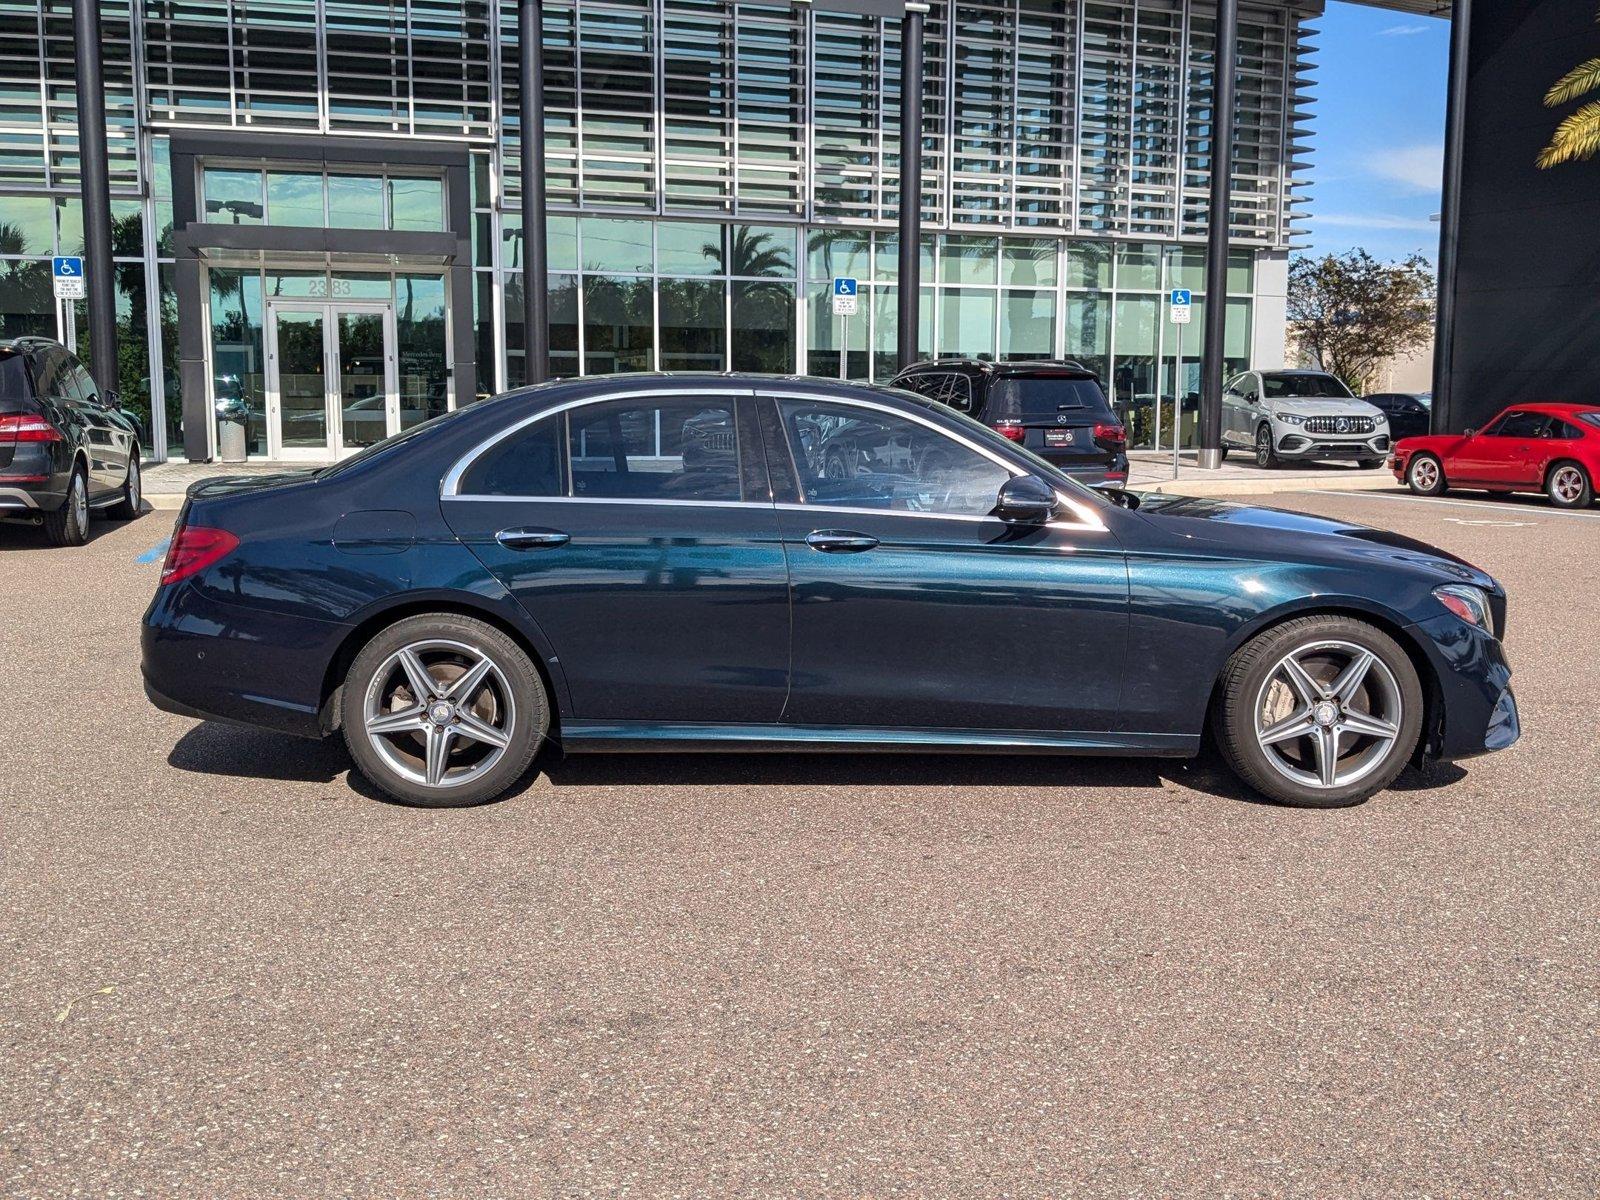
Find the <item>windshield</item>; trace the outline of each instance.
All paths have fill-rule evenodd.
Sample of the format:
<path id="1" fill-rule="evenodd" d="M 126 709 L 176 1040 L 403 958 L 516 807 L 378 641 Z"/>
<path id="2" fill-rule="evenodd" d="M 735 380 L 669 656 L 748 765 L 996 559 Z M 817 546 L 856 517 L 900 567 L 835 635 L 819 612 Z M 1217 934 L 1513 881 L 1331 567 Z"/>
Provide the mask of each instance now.
<path id="1" fill-rule="evenodd" d="M 1054 421 L 1061 411 L 1109 419 L 1111 414 L 1105 397 L 1097 381 L 1091 378 L 1060 376 L 1038 376 L 1034 377 L 1002 377 L 993 381 L 990 418 L 1029 421 Z"/>
<path id="2" fill-rule="evenodd" d="M 31 399 L 31 389 L 27 375 L 24 355 L 16 351 L 8 350 L 0 350 L 0 401 L 18 401 Z"/>
<path id="3" fill-rule="evenodd" d="M 1353 399 L 1352 393 L 1334 376 L 1322 374 L 1263 374 L 1264 396 L 1269 399 L 1286 398 L 1324 398 Z"/>
<path id="4" fill-rule="evenodd" d="M 1074 499 L 1112 508 L 1112 501 L 1103 494 L 1075 480 L 1020 444 L 1004 437 L 988 426 L 947 406 L 923 396 L 897 391 L 896 395 L 914 400 L 923 408 L 932 409 L 959 422 L 964 436 L 981 444 L 995 449 L 1008 456 L 1019 456 L 1026 461 L 1030 471 L 1054 486 L 1069 493 Z"/>

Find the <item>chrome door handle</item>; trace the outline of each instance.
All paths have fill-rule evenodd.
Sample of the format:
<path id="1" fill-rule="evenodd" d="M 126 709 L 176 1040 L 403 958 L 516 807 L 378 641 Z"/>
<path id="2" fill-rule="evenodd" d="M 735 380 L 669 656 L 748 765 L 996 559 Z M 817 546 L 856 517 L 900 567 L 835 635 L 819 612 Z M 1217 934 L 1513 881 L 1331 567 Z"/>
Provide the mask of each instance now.
<path id="1" fill-rule="evenodd" d="M 513 550 L 555 548 L 567 545 L 570 541 L 570 535 L 564 532 L 549 529 L 529 528 L 510 528 L 499 531 L 495 536 L 496 541 Z"/>
<path id="2" fill-rule="evenodd" d="M 878 538 L 850 531 L 836 530 L 817 530 L 807 535 L 805 541 L 811 548 L 826 553 L 853 553 L 871 550 L 880 544 Z"/>

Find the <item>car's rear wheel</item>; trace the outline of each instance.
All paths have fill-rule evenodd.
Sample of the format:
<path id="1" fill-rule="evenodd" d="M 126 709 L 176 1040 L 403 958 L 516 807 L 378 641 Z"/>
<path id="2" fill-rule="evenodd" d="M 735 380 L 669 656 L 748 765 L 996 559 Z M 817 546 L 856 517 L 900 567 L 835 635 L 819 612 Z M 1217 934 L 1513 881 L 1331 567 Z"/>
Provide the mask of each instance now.
<path id="1" fill-rule="evenodd" d="M 44 526 L 47 537 L 56 546 L 73 546 L 85 544 L 88 536 L 89 508 L 87 490 L 87 474 L 80 465 L 75 467 L 69 481 L 67 495 L 59 508 L 45 515 Z"/>
<path id="2" fill-rule="evenodd" d="M 1246 783 L 1269 798 L 1298 807 L 1333 808 L 1359 804 L 1392 782 L 1415 752 L 1423 722 L 1423 694 L 1418 672 L 1403 649 L 1383 631 L 1354 617 L 1323 615 L 1293 619 L 1258 635 L 1235 654 L 1225 669 L 1222 690 L 1214 717 L 1217 740 L 1225 758 Z"/>
<path id="3" fill-rule="evenodd" d="M 502 631 L 480 620 L 452 614 L 407 617 L 379 633 L 355 656 L 344 683 L 340 714 L 347 746 L 361 773 L 385 793 L 407 804 L 430 807 L 462 807 L 498 798 L 522 778 L 543 742 L 549 725 L 549 701 L 536 667 L 523 649 Z"/>
<path id="4" fill-rule="evenodd" d="M 1583 508 L 1592 503 L 1594 498 L 1593 484 L 1588 474 L 1580 464 L 1572 462 L 1561 462 L 1554 465 L 1549 472 L 1546 483 L 1546 494 L 1553 505 L 1563 508 Z"/>
<path id="5" fill-rule="evenodd" d="M 142 481 L 138 450 L 136 446 L 130 454 L 129 463 L 121 498 L 109 511 L 108 515 L 117 520 L 132 520 L 140 515 L 142 499 Z"/>
<path id="6" fill-rule="evenodd" d="M 1270 426 L 1264 422 L 1258 428 L 1256 438 L 1256 462 L 1258 467 L 1269 468 L 1277 466 L 1280 461 L 1274 447 Z"/>
<path id="7" fill-rule="evenodd" d="M 1443 493 L 1447 487 L 1447 483 L 1440 460 L 1433 455 L 1427 453 L 1414 455 L 1407 466 L 1406 477 L 1408 486 L 1413 493 L 1426 496 L 1435 496 Z"/>

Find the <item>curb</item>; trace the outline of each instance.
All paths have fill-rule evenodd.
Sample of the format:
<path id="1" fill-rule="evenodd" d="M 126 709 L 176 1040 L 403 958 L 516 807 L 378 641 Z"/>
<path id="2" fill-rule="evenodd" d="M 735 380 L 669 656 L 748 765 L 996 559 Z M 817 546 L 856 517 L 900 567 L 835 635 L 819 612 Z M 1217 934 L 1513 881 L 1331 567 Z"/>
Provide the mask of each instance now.
<path id="1" fill-rule="evenodd" d="M 184 493 L 146 493 L 142 497 L 152 510 L 177 511 L 181 508 L 186 497 Z"/>
<path id="2" fill-rule="evenodd" d="M 1255 496 L 1292 492 L 1394 491 L 1405 490 L 1386 472 L 1384 475 L 1296 477 L 1249 479 L 1178 479 L 1148 485 L 1130 484 L 1128 490 L 1197 497 Z"/>

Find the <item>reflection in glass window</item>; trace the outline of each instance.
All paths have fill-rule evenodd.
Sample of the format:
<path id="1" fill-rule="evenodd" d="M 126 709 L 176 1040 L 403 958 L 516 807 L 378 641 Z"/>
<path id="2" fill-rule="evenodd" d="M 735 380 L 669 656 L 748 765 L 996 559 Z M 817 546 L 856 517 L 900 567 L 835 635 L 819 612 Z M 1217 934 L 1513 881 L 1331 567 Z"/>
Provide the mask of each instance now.
<path id="1" fill-rule="evenodd" d="M 390 227 L 395 230 L 438 231 L 444 228 L 443 207 L 443 181 L 439 178 L 397 178 L 389 179 L 391 218 Z"/>
<path id="2" fill-rule="evenodd" d="M 579 374 L 578 339 L 579 307 L 578 276 L 570 274 L 550 275 L 548 287 L 549 305 L 550 374 L 554 378 L 571 377 Z M 520 303 L 516 319 L 520 332 L 521 315 Z"/>
<path id="3" fill-rule="evenodd" d="M 48 195 L 22 196 L 9 195 L 3 197 L 4 215 L 0 222 L 0 254 L 49 256 L 54 253 L 56 242 L 55 211 L 54 202 Z"/>
<path id="4" fill-rule="evenodd" d="M 812 281 L 828 281 L 836 277 L 866 278 L 869 261 L 869 243 L 867 234 L 848 230 L 824 229 L 811 232 L 808 241 L 807 273 Z"/>
<path id="5" fill-rule="evenodd" d="M 1056 267 L 1059 242 L 1054 239 L 1008 239 L 1003 242 L 1002 259 L 1002 283 L 1009 286 L 1038 288 L 1054 286 L 1056 279 Z"/>
<path id="6" fill-rule="evenodd" d="M 328 226 L 332 228 L 363 229 L 384 228 L 384 181 L 378 176 L 332 174 L 327 177 L 328 201 Z"/>
<path id="7" fill-rule="evenodd" d="M 796 229 L 791 226 L 734 225 L 730 230 L 728 273 L 736 277 L 793 278 L 795 274 L 796 250 Z"/>
<path id="8" fill-rule="evenodd" d="M 945 236 L 940 251 L 940 278 L 943 283 L 993 284 L 997 278 L 998 239 L 991 237 L 958 236 Z"/>
<path id="9" fill-rule="evenodd" d="M 1119 291 L 1158 291 L 1161 285 L 1161 246 L 1148 244 L 1118 244 L 1116 251 L 1116 286 Z"/>
<path id="10" fill-rule="evenodd" d="M 722 371 L 726 368 L 725 325 L 725 285 L 722 281 L 677 279 L 662 279 L 659 286 L 660 342 L 660 369 L 666 371 Z"/>
<path id="11" fill-rule="evenodd" d="M 938 351 L 941 357 L 960 357 L 993 359 L 995 354 L 996 294 L 991 290 L 945 288 L 941 291 Z"/>
<path id="12" fill-rule="evenodd" d="M 1074 242 L 1069 244 L 1066 286 L 1070 288 L 1078 288 L 1099 290 L 1109 288 L 1111 284 L 1111 249 L 1109 243 L 1095 242 Z"/>
<path id="13" fill-rule="evenodd" d="M 219 407 L 228 406 L 246 416 L 247 453 L 254 455 L 267 453 L 265 409 L 262 282 L 258 271 L 210 270 L 211 356 L 214 396 Z"/>
<path id="14" fill-rule="evenodd" d="M 585 374 L 600 374 L 651 370 L 653 366 L 654 322 L 651 279 L 592 275 L 584 277 L 583 303 L 584 311 Z"/>
<path id="15" fill-rule="evenodd" d="M 786 374 L 795 371 L 795 290 L 793 284 L 764 281 L 736 281 L 732 283 L 733 370 Z"/>
<path id="16" fill-rule="evenodd" d="M 262 170 L 213 168 L 206 168 L 203 173 L 203 184 L 205 219 L 209 223 L 232 224 L 261 224 L 264 218 L 263 175 Z"/>
<path id="17" fill-rule="evenodd" d="M 448 412 L 451 379 L 448 364 L 445 283 L 442 275 L 405 275 L 394 278 L 394 289 L 401 430 Z"/>
<path id="18" fill-rule="evenodd" d="M 1001 359 L 1044 359 L 1052 356 L 1055 320 L 1055 292 L 1036 290 L 1030 291 L 1008 290 L 1003 293 L 1000 311 L 1000 339 L 999 354 Z"/>
<path id="19" fill-rule="evenodd" d="M 998 490 L 1012 473 L 996 462 L 940 432 L 899 415 L 842 405 L 793 400 L 778 404 L 807 505 L 973 516 L 987 515 L 994 509 Z"/>
<path id="20" fill-rule="evenodd" d="M 476 496 L 554 497 L 564 494 L 561 455 L 561 433 L 564 423 L 558 416 L 537 423 L 508 437 L 479 457 L 462 477 L 459 490 L 462 495 Z"/>
<path id="21" fill-rule="evenodd" d="M 583 498 L 737 501 L 741 496 L 737 441 L 732 400 L 687 398 L 644 401 L 625 400 L 583 407 L 570 412 L 568 444 L 572 495 Z"/>
<path id="22" fill-rule="evenodd" d="M 664 275 L 712 275 L 722 273 L 723 251 L 723 225 L 716 223 L 695 223 L 663 222 L 658 228 L 658 271 Z"/>
<path id="23" fill-rule="evenodd" d="M 652 239 L 653 224 L 647 221 L 583 218 L 581 223 L 583 270 L 598 272 L 645 273 L 651 272 L 653 262 Z"/>
<path id="24" fill-rule="evenodd" d="M 1110 328 L 1110 305 L 1107 297 L 1096 295 L 1069 295 L 1065 302 L 1065 344 L 1062 352 L 1064 357 L 1077 360 L 1094 372 L 1103 380 L 1107 378 Z"/>
<path id="25" fill-rule="evenodd" d="M 323 174 L 273 170 L 266 174 L 267 200 L 267 222 L 274 225 L 306 227 L 324 227 L 326 223 L 324 211 L 324 179 Z"/>

